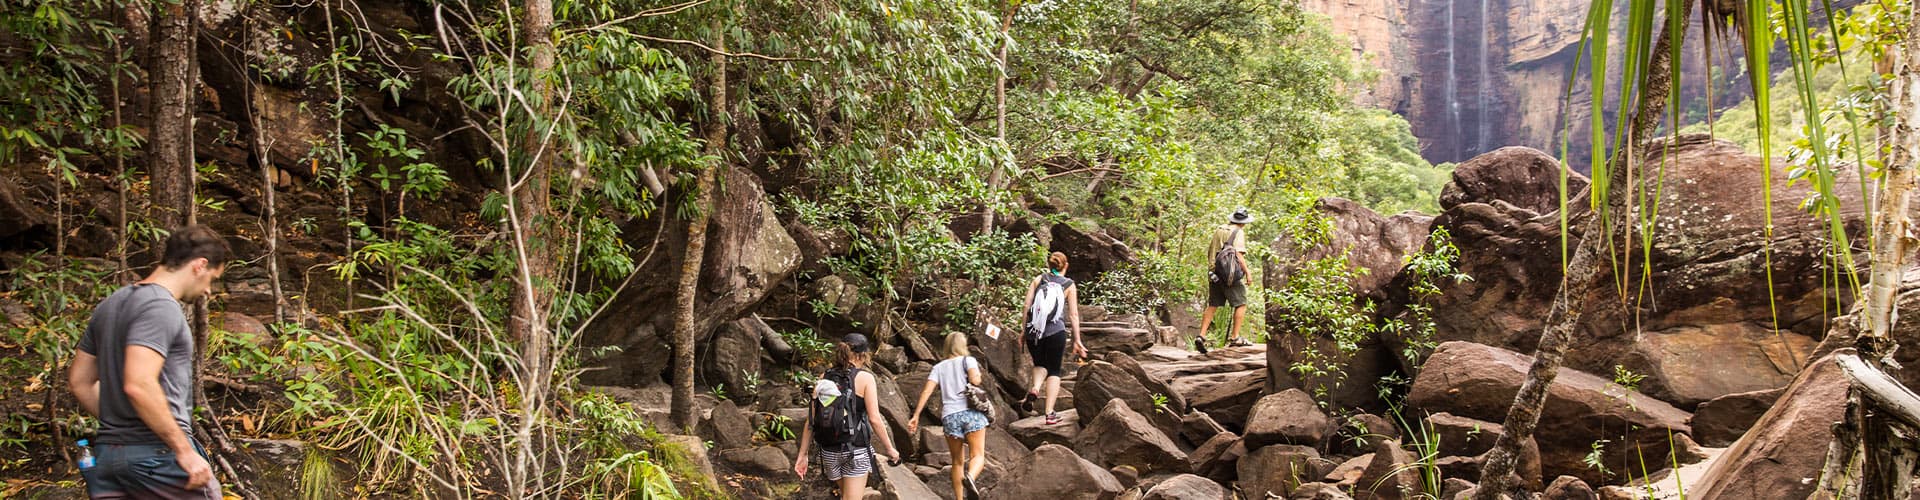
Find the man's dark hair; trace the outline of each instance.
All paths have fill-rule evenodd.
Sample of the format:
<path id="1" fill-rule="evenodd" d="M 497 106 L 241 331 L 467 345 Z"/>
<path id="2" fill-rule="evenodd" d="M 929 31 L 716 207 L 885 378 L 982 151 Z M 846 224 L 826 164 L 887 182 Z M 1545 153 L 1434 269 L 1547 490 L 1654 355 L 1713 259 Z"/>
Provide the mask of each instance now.
<path id="1" fill-rule="evenodd" d="M 197 224 L 176 229 L 172 231 L 166 242 L 161 265 L 169 269 L 179 269 L 196 259 L 205 258 L 212 267 L 224 266 L 229 259 L 230 249 L 226 241 L 212 229 L 204 225 Z"/>

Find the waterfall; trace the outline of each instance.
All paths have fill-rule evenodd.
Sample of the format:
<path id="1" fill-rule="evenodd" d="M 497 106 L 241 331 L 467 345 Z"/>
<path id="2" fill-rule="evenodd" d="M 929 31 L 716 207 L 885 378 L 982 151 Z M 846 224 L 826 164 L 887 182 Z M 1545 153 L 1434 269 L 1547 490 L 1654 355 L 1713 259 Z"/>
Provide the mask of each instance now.
<path id="1" fill-rule="evenodd" d="M 1494 100 L 1492 94 L 1492 84 L 1489 66 L 1490 62 L 1490 39 L 1492 27 L 1488 7 L 1488 0 L 1479 0 L 1480 28 L 1477 32 L 1479 37 L 1477 112 L 1478 120 L 1474 154 L 1484 153 L 1489 150 L 1492 130 Z"/>
<path id="2" fill-rule="evenodd" d="M 1457 53 L 1455 8 L 1456 0 L 1442 0 L 1447 2 L 1446 15 L 1446 32 L 1447 74 L 1445 82 L 1445 96 L 1450 125 L 1450 129 L 1457 133 L 1462 130 L 1461 113 L 1458 91 L 1457 74 Z"/>

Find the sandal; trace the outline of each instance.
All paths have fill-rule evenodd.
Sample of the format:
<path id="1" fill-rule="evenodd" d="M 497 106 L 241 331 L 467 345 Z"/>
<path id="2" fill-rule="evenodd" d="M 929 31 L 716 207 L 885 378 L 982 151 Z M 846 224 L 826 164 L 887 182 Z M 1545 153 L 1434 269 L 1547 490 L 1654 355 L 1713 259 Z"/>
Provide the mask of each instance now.
<path id="1" fill-rule="evenodd" d="M 1205 339 L 1202 337 L 1195 337 L 1193 341 L 1194 350 L 1203 355 L 1207 354 L 1209 350 L 1206 345 Z"/>

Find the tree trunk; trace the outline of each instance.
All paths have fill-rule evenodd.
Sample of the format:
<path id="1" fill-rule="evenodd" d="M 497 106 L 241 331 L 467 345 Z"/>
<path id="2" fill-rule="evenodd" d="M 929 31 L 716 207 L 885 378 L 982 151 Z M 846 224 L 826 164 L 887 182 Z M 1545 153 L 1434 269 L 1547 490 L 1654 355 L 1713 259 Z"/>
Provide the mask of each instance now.
<path id="1" fill-rule="evenodd" d="M 1006 89 L 1009 69 L 1008 60 L 1008 51 L 1011 21 L 1016 8 L 1013 2 L 1009 1 L 1000 33 L 1001 41 L 997 55 L 998 72 L 996 76 L 996 137 L 1001 147 L 1007 147 L 1006 126 Z M 1006 182 L 1005 167 L 997 162 L 989 173 L 988 186 L 992 191 L 999 191 Z M 991 232 L 994 228 L 996 216 L 992 201 L 988 200 L 982 210 L 980 233 Z"/>
<path id="2" fill-rule="evenodd" d="M 515 172 L 512 154 L 508 154 L 506 188 L 511 202 L 509 224 L 520 271 L 512 289 L 507 331 L 519 346 L 521 409 L 525 417 L 517 432 L 517 454 L 509 485 L 515 495 L 526 495 L 543 485 L 545 476 L 535 450 L 543 445 L 533 438 L 534 424 L 544 411 L 553 367 L 551 348 L 552 337 L 547 322 L 547 309 L 554 279 L 553 223 L 550 205 L 550 173 L 554 151 L 550 146 L 551 89 L 547 81 L 554 66 L 552 0 L 526 0 L 522 36 L 524 47 L 529 51 L 527 67 L 530 74 L 527 94 L 533 102 L 528 128 L 516 148 L 523 158 L 521 170 Z"/>
<path id="3" fill-rule="evenodd" d="M 262 125 L 255 75 L 246 68 L 239 68 L 244 74 L 248 74 L 245 86 L 247 103 L 246 108 L 250 131 L 250 146 L 259 171 L 262 176 L 263 215 L 261 223 L 265 236 L 265 256 L 272 296 L 275 327 L 287 321 L 281 271 L 278 259 L 278 247 L 280 236 L 278 228 L 276 195 L 277 173 L 270 158 L 270 149 L 267 129 Z M 252 33 L 253 16 L 249 13 L 245 19 L 248 26 L 248 34 Z M 249 10 L 254 6 L 249 2 Z"/>
<path id="4" fill-rule="evenodd" d="M 727 165 L 725 158 L 727 134 L 727 62 L 724 55 L 726 41 L 723 22 L 717 17 L 712 26 L 715 50 L 710 51 L 709 61 L 712 73 L 709 80 L 707 116 L 704 131 L 707 153 L 717 159 L 697 176 L 693 215 L 687 226 L 685 251 L 677 282 L 674 315 L 672 396 L 670 417 L 676 427 L 689 431 L 694 425 L 693 397 L 694 389 L 694 343 L 698 334 L 694 317 L 699 280 L 704 259 L 706 235 L 712 212 L 713 191 L 719 171 Z"/>
<path id="5" fill-rule="evenodd" d="M 1908 209 L 1915 180 L 1916 141 L 1920 139 L 1916 134 L 1914 120 L 1920 119 L 1920 102 L 1913 94 L 1920 84 L 1920 54 L 1920 29 L 1912 25 L 1918 18 L 1909 21 L 1899 47 L 1891 51 L 1893 72 L 1889 87 L 1889 108 L 1891 112 L 1887 159 L 1883 172 L 1883 186 L 1876 200 L 1871 256 L 1871 268 L 1861 331 L 1865 333 L 1858 340 L 1862 357 L 1876 362 L 1892 353 L 1893 342 L 1890 333 L 1905 257 L 1912 245 L 1909 233 Z"/>
<path id="6" fill-rule="evenodd" d="M 1883 172 L 1884 184 L 1876 200 L 1870 278 L 1865 295 L 1866 303 L 1862 315 L 1862 335 L 1856 340 L 1861 359 L 1877 365 L 1892 356 L 1897 346 L 1890 334 L 1906 255 L 1913 247 L 1909 230 L 1908 211 L 1915 180 L 1915 161 L 1920 155 L 1914 121 L 1920 118 L 1920 101 L 1913 95 L 1920 82 L 1920 21 L 1920 8 L 1911 9 L 1899 46 L 1891 51 L 1893 72 L 1889 87 L 1889 110 L 1891 115 L 1887 159 Z M 1916 457 L 1914 447 L 1909 444 L 1912 435 L 1895 430 L 1899 421 L 1886 415 L 1885 411 L 1870 404 L 1859 435 L 1859 447 L 1863 456 L 1861 498 L 1903 500 L 1908 497 Z"/>
<path id="7" fill-rule="evenodd" d="M 192 124 L 194 115 L 196 78 L 194 44 L 196 34 L 194 18 L 199 0 L 183 0 L 178 3 L 158 2 L 151 17 L 151 57 L 148 62 L 151 123 L 146 153 L 151 182 L 151 198 L 148 220 L 157 227 L 170 230 L 187 225 L 193 219 L 193 194 L 194 178 Z M 162 241 L 151 245 L 152 259 L 158 263 L 164 252 Z"/>
<path id="8" fill-rule="evenodd" d="M 1548 391 L 1562 365 L 1574 329 L 1579 325 L 1582 314 L 1602 305 L 1586 303 L 1587 294 L 1610 269 L 1605 256 L 1610 249 L 1608 229 L 1626 227 L 1629 221 L 1626 203 L 1629 199 L 1631 163 L 1636 163 L 1664 113 L 1672 88 L 1670 47 L 1685 33 L 1673 33 L 1670 25 L 1663 29 L 1652 50 L 1645 70 L 1646 78 L 1627 134 L 1617 147 L 1609 176 L 1611 189 L 1604 221 L 1599 211 L 1588 212 L 1584 234 L 1566 270 L 1566 276 L 1549 312 L 1528 376 L 1519 389 L 1504 421 L 1506 432 L 1498 438 L 1483 465 L 1480 480 L 1473 496 L 1474 500 L 1498 500 L 1502 494 L 1517 494 L 1518 478 L 1515 474 L 1520 448 L 1531 441 L 1545 403 Z M 1680 8 L 1668 15 L 1690 16 L 1693 0 L 1682 0 Z"/>

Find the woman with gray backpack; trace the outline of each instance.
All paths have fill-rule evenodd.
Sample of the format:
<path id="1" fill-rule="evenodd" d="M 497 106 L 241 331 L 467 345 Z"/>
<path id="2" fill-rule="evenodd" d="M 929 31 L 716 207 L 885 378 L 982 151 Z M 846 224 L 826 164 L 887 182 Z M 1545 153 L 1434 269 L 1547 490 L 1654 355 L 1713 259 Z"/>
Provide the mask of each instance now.
<path id="1" fill-rule="evenodd" d="M 981 493 L 974 482 L 985 466 L 985 431 L 995 413 L 985 391 L 978 385 L 982 383 L 981 366 L 970 354 L 966 336 L 960 333 L 948 333 L 945 340 L 946 358 L 932 368 L 907 426 L 909 432 L 917 435 L 919 422 L 929 399 L 938 390 L 941 395 L 942 430 L 952 462 L 952 482 L 955 499 L 978 500 Z"/>
<path id="2" fill-rule="evenodd" d="M 1081 341 L 1080 320 L 1077 301 L 1077 290 L 1073 280 L 1064 276 L 1069 264 L 1064 253 L 1054 252 L 1048 256 L 1048 270 L 1033 280 L 1026 295 L 1026 319 L 1021 341 L 1029 352 L 1034 366 L 1032 382 L 1027 395 L 1020 401 L 1023 411 L 1031 412 L 1044 383 L 1045 390 L 1044 403 L 1045 424 L 1050 425 L 1058 424 L 1062 419 L 1055 411 L 1055 404 L 1063 371 L 1062 362 L 1068 347 L 1067 331 L 1072 333 L 1071 346 L 1074 353 L 1082 359 L 1088 355 Z"/>

